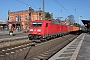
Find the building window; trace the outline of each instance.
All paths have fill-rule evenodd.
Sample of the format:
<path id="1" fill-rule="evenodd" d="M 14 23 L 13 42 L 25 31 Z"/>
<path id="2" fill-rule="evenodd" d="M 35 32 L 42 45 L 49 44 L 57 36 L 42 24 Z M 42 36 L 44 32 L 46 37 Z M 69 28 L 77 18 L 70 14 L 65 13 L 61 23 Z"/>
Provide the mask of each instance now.
<path id="1" fill-rule="evenodd" d="M 27 16 L 25 16 L 24 20 L 26 21 L 27 20 Z"/>
<path id="2" fill-rule="evenodd" d="M 41 16 L 41 13 L 39 13 L 39 16 Z"/>
<path id="3" fill-rule="evenodd" d="M 28 18 L 30 21 L 31 17 L 31 12 L 29 12 Z"/>
<path id="4" fill-rule="evenodd" d="M 21 16 L 16 16 L 16 21 L 19 21 L 17 22 L 21 21 Z"/>
<path id="5" fill-rule="evenodd" d="M 11 19 L 13 21 L 14 21 L 12 16 Z"/>

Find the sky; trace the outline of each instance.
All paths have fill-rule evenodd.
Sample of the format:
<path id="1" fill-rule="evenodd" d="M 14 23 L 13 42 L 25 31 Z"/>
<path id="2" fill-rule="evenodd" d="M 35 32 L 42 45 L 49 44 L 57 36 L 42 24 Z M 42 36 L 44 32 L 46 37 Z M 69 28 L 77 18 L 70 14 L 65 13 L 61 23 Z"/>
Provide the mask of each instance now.
<path id="1" fill-rule="evenodd" d="M 44 4 L 45 12 L 48 12 L 53 13 L 53 18 L 60 17 L 64 17 L 60 19 L 62 20 L 66 20 L 64 19 L 68 17 L 66 16 L 73 15 L 74 17 L 74 19 L 77 24 L 79 21 L 79 16 L 80 18 L 80 20 L 87 19 L 85 20 L 90 20 L 90 0 L 44 0 Z M 42 0 L 0 0 L 0 20 L 6 20 L 8 16 L 8 10 L 11 10 L 13 13 L 14 11 L 27 10 L 29 5 L 30 6 L 35 10 L 39 10 L 38 9 L 40 6 L 42 10 Z M 81 15 L 82 17 L 80 17 Z"/>

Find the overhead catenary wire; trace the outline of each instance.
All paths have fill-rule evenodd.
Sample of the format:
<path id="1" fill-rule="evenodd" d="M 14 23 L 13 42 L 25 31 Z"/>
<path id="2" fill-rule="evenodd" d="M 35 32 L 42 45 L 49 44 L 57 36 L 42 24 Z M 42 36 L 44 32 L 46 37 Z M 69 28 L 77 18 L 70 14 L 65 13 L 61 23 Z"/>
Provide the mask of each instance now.
<path id="1" fill-rule="evenodd" d="M 47 6 L 51 6 L 48 8 L 52 8 L 51 7 L 58 11 L 62 11 L 61 12 L 63 11 L 58 9 L 57 8 L 52 6 L 52 5 L 49 4 L 44 2 L 44 4 L 49 5 Z M 38 0 L 40 1 L 42 0 Z"/>
<path id="2" fill-rule="evenodd" d="M 37 9 L 37 8 L 26 3 L 19 0 L 14 0 L 25 5 L 33 7 Z"/>
<path id="3" fill-rule="evenodd" d="M 39 9 L 24 2 L 21 1 L 19 0 L 14 0 L 20 3 L 21 3 L 28 6 L 34 7 L 34 8 Z M 53 8 L 55 8 L 55 11 L 57 9 L 59 12 L 60 10 L 54 7 Z M 47 3 L 44 3 L 48 5 Z M 61 11 L 62 12 L 62 10 Z M 41 1 L 41 0 L 40 0 Z M 52 7 L 52 6 L 51 7 Z"/>
<path id="4" fill-rule="evenodd" d="M 14 0 L 25 5 L 33 7 L 37 9 L 39 9 L 35 7 L 28 4 L 24 2 L 19 0 Z M 56 0 L 55 1 L 62 7 L 70 14 L 70 12 L 61 4 Z M 55 7 L 52 8 L 56 8 L 54 9 L 62 12 L 62 9 L 60 10 Z M 45 4 L 47 4 L 46 2 Z M 51 5 L 51 7 L 52 7 L 52 6 Z"/>
<path id="5" fill-rule="evenodd" d="M 62 9 L 60 10 L 55 7 L 54 7 L 51 5 L 45 2 L 43 3 L 51 7 L 48 8 L 54 8 L 52 9 L 59 11 L 57 12 L 62 12 Z M 52 12 L 51 12 L 52 14 L 54 13 Z M 40 1 L 42 0 L 38 0 Z M 45 6 L 45 5 L 44 4 L 44 6 Z"/>
<path id="6" fill-rule="evenodd" d="M 75 9 L 71 4 L 69 1 L 70 0 L 67 0 L 70 5 L 73 9 Z"/>
<path id="7" fill-rule="evenodd" d="M 60 6 L 64 8 L 67 12 L 68 13 L 70 14 L 70 12 L 61 4 L 56 0 L 55 0 Z"/>
<path id="8" fill-rule="evenodd" d="M 30 5 L 26 3 L 19 0 L 14 0 L 25 5 L 30 6 L 36 8 L 36 7 Z M 44 3 L 48 5 L 48 4 L 44 2 Z M 58 11 L 60 11 L 59 9 Z M 42 0 L 40 0 L 40 1 L 41 1 Z M 51 7 L 52 7 L 52 6 L 51 5 Z M 37 9 L 38 9 L 39 8 L 37 8 Z M 55 9 L 56 11 L 56 8 Z"/>
<path id="9" fill-rule="evenodd" d="M 30 5 L 21 1 L 17 0 L 16 1 L 26 5 L 30 6 Z"/>
<path id="10" fill-rule="evenodd" d="M 76 8 L 73 7 L 69 1 L 70 0 L 67 0 L 70 5 L 74 10 L 77 15 L 79 16 L 77 13 Z"/>

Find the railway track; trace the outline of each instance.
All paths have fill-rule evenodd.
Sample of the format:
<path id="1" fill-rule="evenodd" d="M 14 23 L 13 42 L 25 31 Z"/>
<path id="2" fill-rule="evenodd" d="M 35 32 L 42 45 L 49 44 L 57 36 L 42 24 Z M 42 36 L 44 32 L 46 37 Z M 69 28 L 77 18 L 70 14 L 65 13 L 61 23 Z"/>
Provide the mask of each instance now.
<path id="1" fill-rule="evenodd" d="M 22 44 L 23 45 L 18 45 L 10 47 L 0 49 L 0 60 L 41 60 L 39 59 L 47 60 L 49 58 L 61 49 L 65 46 L 75 38 L 79 35 L 68 34 L 70 35 L 68 35 L 54 39 L 44 42 L 40 43 L 34 43 L 34 42 Z"/>

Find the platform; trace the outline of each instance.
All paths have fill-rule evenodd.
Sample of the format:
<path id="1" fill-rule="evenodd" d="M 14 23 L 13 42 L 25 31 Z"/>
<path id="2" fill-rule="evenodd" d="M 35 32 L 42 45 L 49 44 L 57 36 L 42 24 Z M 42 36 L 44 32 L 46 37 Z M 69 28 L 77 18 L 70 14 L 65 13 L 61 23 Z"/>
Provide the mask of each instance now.
<path id="1" fill-rule="evenodd" d="M 14 35 L 12 36 L 9 35 L 9 31 L 0 31 L 0 42 L 4 41 L 8 41 L 17 39 L 28 38 L 28 33 L 23 33 L 23 31 L 18 31 L 20 32 L 14 31 L 13 32 Z"/>
<path id="2" fill-rule="evenodd" d="M 48 60 L 90 60 L 90 35 L 86 33 L 83 33 L 80 35 L 69 44 L 61 50 L 58 52 Z"/>

